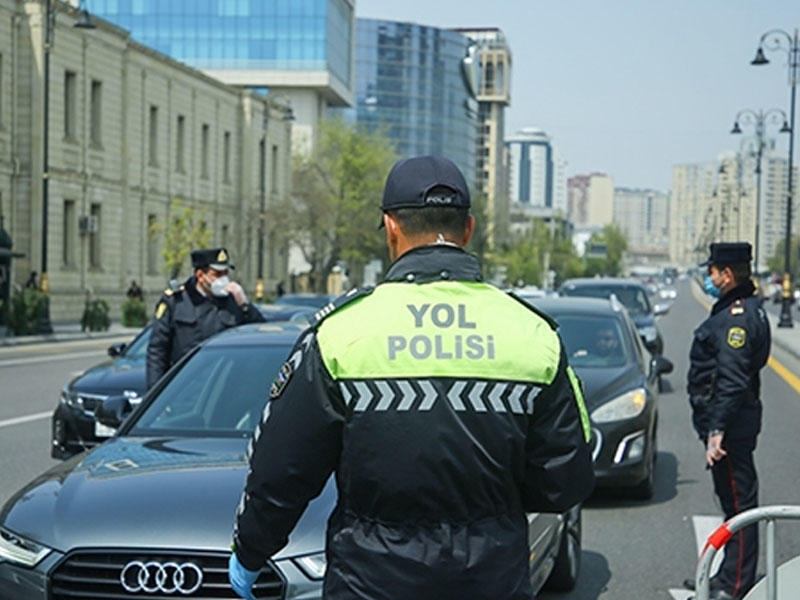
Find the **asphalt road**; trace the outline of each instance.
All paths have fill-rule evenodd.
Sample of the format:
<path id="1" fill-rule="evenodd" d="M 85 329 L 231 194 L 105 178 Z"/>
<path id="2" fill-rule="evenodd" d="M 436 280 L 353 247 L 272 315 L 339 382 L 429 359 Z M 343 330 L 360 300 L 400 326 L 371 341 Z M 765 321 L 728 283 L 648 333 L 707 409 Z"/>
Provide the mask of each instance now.
<path id="1" fill-rule="evenodd" d="M 658 322 L 665 339 L 665 355 L 675 363 L 674 373 L 666 377 L 670 387 L 660 397 L 659 447 L 655 497 L 649 502 L 632 501 L 619 494 L 597 494 L 584 507 L 584 532 L 581 575 L 577 588 L 570 594 L 541 594 L 539 600 L 684 600 L 690 593 L 679 588 L 683 579 L 694 574 L 699 545 L 721 520 L 708 473 L 704 468 L 702 447 L 694 435 L 684 388 L 692 329 L 705 318 L 707 308 L 692 296 L 687 281 L 678 283 L 679 296 L 670 309 Z M 105 359 L 105 348 L 116 340 L 108 339 L 0 348 L 0 503 L 5 502 L 20 486 L 57 462 L 49 457 L 49 416 L 55 406 L 60 388 L 71 376 Z M 800 449 L 796 431 L 800 418 L 800 394 L 770 368 L 766 368 L 762 378 L 765 421 L 756 456 L 761 482 L 761 504 L 800 504 L 797 482 L 800 471 Z M 780 522 L 777 528 L 779 562 L 800 553 L 800 523 Z M 773 346 L 773 357 L 791 373 L 800 374 L 800 361 Z M 764 545 L 760 566 L 764 568 Z"/>

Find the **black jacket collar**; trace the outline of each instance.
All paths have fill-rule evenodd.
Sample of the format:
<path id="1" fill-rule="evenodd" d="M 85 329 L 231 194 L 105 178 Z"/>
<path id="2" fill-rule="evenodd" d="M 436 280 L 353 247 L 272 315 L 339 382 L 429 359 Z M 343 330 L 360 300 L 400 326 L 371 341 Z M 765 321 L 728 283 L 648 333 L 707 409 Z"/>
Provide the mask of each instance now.
<path id="1" fill-rule="evenodd" d="M 460 247 L 447 244 L 432 244 L 411 249 L 396 260 L 390 267 L 385 277 L 386 282 L 396 282 L 403 281 L 411 283 L 424 283 L 440 280 L 483 281 L 480 265 L 476 257 L 466 252 Z"/>
<path id="2" fill-rule="evenodd" d="M 712 308 L 712 316 L 720 312 L 732 304 L 736 300 L 750 297 L 754 295 L 755 291 L 755 287 L 751 280 L 747 280 L 726 293 L 716 302 Z"/>

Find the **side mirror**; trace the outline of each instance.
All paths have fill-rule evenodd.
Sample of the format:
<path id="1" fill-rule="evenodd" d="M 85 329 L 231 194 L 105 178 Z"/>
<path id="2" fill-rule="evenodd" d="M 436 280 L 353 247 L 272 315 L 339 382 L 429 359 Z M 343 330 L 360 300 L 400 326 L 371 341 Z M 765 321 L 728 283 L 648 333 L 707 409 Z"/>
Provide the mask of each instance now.
<path id="1" fill-rule="evenodd" d="M 661 303 L 655 305 L 653 309 L 654 316 L 660 316 L 668 313 L 670 305 L 665 303 Z"/>
<path id="2" fill-rule="evenodd" d="M 115 358 L 122 355 L 127 347 L 127 343 L 117 343 L 108 347 L 107 352 L 110 357 Z"/>
<path id="3" fill-rule="evenodd" d="M 95 419 L 103 425 L 116 429 L 120 426 L 125 419 L 132 411 L 132 407 L 128 398 L 124 396 L 112 396 L 107 398 L 96 406 L 95 411 Z"/>
<path id="4" fill-rule="evenodd" d="M 654 355 L 651 361 L 652 368 L 657 375 L 661 375 L 668 374 L 672 372 L 674 367 L 673 362 L 661 355 Z"/>

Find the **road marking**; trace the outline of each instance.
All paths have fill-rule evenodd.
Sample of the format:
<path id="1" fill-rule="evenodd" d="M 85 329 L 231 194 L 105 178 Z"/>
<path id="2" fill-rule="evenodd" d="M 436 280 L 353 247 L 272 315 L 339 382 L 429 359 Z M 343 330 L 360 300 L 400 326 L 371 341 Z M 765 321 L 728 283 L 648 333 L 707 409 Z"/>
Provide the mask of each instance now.
<path id="1" fill-rule="evenodd" d="M 723 523 L 723 519 L 718 516 L 713 516 L 693 515 L 692 520 L 695 537 L 696 549 L 698 560 L 709 536 Z M 683 588 L 670 589 L 669 592 L 673 600 L 686 600 L 695 594 L 694 592 Z M 717 552 L 711 565 L 710 574 L 716 573 L 723 556 L 724 550 Z M 694 573 L 685 576 L 694 578 Z"/>
<path id="2" fill-rule="evenodd" d="M 86 351 L 84 352 L 78 352 L 60 355 L 51 355 L 14 359 L 0 360 L 0 367 L 5 367 L 48 362 L 70 360 L 89 357 L 97 357 L 106 355 L 108 353 L 101 351 Z"/>
<path id="3" fill-rule="evenodd" d="M 38 413 L 13 418 L 0 421 L 0 428 L 4 427 L 17 425 L 34 421 L 50 417 L 53 411 L 48 411 L 44 412 Z"/>

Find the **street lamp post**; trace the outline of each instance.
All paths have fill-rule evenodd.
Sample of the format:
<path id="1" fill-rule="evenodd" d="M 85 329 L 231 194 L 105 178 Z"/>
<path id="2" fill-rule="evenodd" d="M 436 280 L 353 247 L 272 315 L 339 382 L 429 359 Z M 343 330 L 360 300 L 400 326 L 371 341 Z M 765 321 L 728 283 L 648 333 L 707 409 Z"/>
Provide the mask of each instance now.
<path id="1" fill-rule="evenodd" d="M 784 259 L 784 274 L 782 286 L 782 303 L 779 327 L 793 327 L 793 320 L 791 314 L 792 293 L 790 269 L 791 247 L 791 226 L 793 195 L 792 179 L 793 175 L 793 152 L 796 88 L 800 63 L 800 42 L 798 38 L 798 29 L 794 30 L 794 36 L 781 29 L 773 29 L 762 34 L 756 55 L 751 64 L 756 65 L 763 65 L 769 62 L 764 55 L 763 49 L 772 50 L 783 50 L 788 53 L 789 81 L 791 89 L 790 100 L 790 117 L 789 130 L 790 136 L 788 156 L 787 199 Z"/>
<path id="2" fill-rule="evenodd" d="M 48 263 L 48 227 L 49 203 L 49 113 L 50 61 L 50 57 L 54 42 L 56 21 L 56 12 L 54 0 L 45 0 L 43 62 L 43 132 L 42 155 L 42 204 L 40 289 L 45 295 L 44 313 L 40 321 L 38 329 L 39 333 L 53 333 L 50 315 Z M 73 25 L 77 28 L 86 29 L 92 29 L 96 26 L 91 22 L 88 11 L 84 9 L 81 13 L 81 18 Z"/>
<path id="3" fill-rule="evenodd" d="M 761 180 L 763 151 L 765 147 L 766 126 L 769 122 L 782 125 L 778 133 L 791 133 L 784 110 L 772 108 L 765 111 L 761 109 L 757 111 L 747 108 L 741 110 L 737 113 L 731 134 L 742 134 L 741 124 L 754 126 L 756 141 L 756 163 L 754 171 L 756 175 L 756 210 L 754 246 L 755 262 L 754 260 L 756 274 L 759 270 L 760 231 L 761 211 Z"/>

